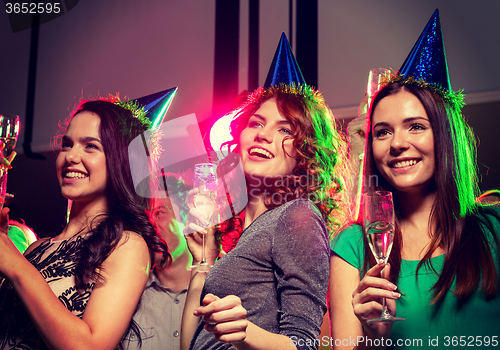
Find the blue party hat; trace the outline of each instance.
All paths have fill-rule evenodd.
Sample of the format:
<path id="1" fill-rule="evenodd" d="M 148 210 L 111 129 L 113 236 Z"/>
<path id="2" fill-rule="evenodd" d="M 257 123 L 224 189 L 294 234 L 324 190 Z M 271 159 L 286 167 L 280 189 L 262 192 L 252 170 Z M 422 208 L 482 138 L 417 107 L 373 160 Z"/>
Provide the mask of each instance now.
<path id="1" fill-rule="evenodd" d="M 404 78 L 409 78 L 411 77 L 417 81 L 424 82 L 446 92 L 452 92 L 448 71 L 444 45 L 441 28 L 439 13 L 437 8 L 408 56 L 399 70 L 399 75 Z"/>
<path id="2" fill-rule="evenodd" d="M 131 100 L 139 105 L 138 107 L 144 107 L 144 110 L 147 111 L 145 117 L 148 118 L 151 124 L 151 129 L 157 129 L 158 127 L 163 121 L 173 99 L 176 93 L 178 88 L 174 86 L 174 88 L 169 89 L 145 96 L 133 100 Z"/>
<path id="3" fill-rule="evenodd" d="M 283 32 L 275 54 L 268 74 L 264 86 L 264 90 L 274 85 L 276 86 L 282 84 L 290 86 L 293 85 L 297 86 L 302 85 L 306 85 L 306 83 L 285 34 Z"/>

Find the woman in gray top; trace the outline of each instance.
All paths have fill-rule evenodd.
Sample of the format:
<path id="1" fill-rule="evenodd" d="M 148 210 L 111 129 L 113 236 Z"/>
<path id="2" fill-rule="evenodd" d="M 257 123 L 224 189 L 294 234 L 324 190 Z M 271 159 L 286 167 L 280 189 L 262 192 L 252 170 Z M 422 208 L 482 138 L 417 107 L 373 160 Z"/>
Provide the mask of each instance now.
<path id="1" fill-rule="evenodd" d="M 231 127 L 234 149 L 240 156 L 247 183 L 248 203 L 243 213 L 217 228 L 204 230 L 191 221 L 188 227 L 199 232 L 186 236 L 195 264 L 199 262 L 199 236 L 205 233 L 209 243 L 207 257 L 211 265 L 220 253 L 214 237 L 222 236 L 222 241 L 229 244 L 230 251 L 218 261 L 208 274 L 200 269 L 193 269 L 181 329 L 181 348 L 200 349 L 266 349 L 277 348 L 318 349 L 320 329 L 326 309 L 329 265 L 329 230 L 338 225 L 335 214 L 341 194 L 340 166 L 345 144 L 333 126 L 333 116 L 319 93 L 307 85 L 288 85 L 280 84 L 258 89 L 249 96 L 244 104 L 237 109 Z M 235 234 L 240 226 L 243 230 L 240 234 Z"/>

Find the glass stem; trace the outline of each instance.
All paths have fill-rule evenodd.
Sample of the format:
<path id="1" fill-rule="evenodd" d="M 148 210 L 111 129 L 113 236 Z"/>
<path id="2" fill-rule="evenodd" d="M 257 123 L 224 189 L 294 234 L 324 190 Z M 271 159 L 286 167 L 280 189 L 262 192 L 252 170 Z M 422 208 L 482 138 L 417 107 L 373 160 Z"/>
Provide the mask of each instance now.
<path id="1" fill-rule="evenodd" d="M 386 307 L 386 299 L 387 298 L 383 297 L 382 302 L 383 310 L 381 316 L 381 317 L 385 317 L 390 315 L 389 314 Z"/>
<path id="2" fill-rule="evenodd" d="M 388 311 L 387 312 L 386 303 L 386 299 L 384 296 L 382 299 L 382 305 L 383 309 L 382 313 L 380 317 L 383 318 L 390 317 L 390 315 Z M 383 278 L 383 276 L 381 273 L 381 277 Z"/>
<path id="3" fill-rule="evenodd" d="M 202 258 L 200 264 L 206 264 L 205 249 L 205 234 L 202 234 Z"/>

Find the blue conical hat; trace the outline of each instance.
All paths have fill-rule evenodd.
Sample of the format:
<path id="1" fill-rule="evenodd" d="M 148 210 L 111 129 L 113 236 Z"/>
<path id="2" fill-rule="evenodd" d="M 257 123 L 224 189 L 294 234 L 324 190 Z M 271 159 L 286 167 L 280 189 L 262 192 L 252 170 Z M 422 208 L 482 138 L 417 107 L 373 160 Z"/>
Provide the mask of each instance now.
<path id="1" fill-rule="evenodd" d="M 178 88 L 176 87 L 148 95 L 132 100 L 132 101 L 137 103 L 139 107 L 143 107 L 146 112 L 147 110 L 145 117 L 149 119 L 152 129 L 156 129 L 163 121 Z"/>
<path id="2" fill-rule="evenodd" d="M 441 28 L 439 13 L 437 8 L 408 56 L 399 70 L 399 76 L 406 78 L 412 77 L 417 81 L 424 82 L 437 88 L 448 92 L 452 92 L 448 71 L 444 45 Z"/>
<path id="3" fill-rule="evenodd" d="M 264 89 L 282 84 L 289 86 L 293 86 L 306 85 L 306 83 L 285 34 L 283 32 L 275 54 L 268 74 L 264 85 Z"/>

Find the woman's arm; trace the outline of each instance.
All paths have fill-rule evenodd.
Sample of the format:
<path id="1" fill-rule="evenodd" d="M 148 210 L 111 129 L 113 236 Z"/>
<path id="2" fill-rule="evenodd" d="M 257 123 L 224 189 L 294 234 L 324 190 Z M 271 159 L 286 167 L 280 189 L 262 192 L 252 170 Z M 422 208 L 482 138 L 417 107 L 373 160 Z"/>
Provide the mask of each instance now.
<path id="1" fill-rule="evenodd" d="M 198 325 L 200 320 L 200 316 L 194 314 L 194 310 L 200 306 L 200 299 L 206 277 L 211 267 L 199 267 L 191 269 L 190 281 L 185 301 L 181 323 L 181 327 L 180 346 L 181 350 L 187 350 Z M 199 221 L 205 220 L 203 216 L 194 208 L 190 208 L 190 212 L 189 221 L 184 229 L 184 233 L 189 250 L 193 257 L 193 265 L 198 265 L 201 261 L 202 251 L 202 235 L 205 235 L 205 253 L 207 264 L 213 265 L 220 251 L 220 249 L 215 239 L 213 227 L 205 229 L 198 225 Z"/>
<path id="2" fill-rule="evenodd" d="M 96 284 L 90 297 L 82 319 L 71 313 L 57 298 L 38 270 L 25 259 L 8 239 L 4 231 L 0 235 L 0 273 L 10 281 L 22 301 L 34 324 L 50 349 L 115 349 L 119 343 L 129 324 L 147 280 L 150 262 L 150 256 L 146 243 L 137 233 L 125 232 L 120 243 L 103 264 L 101 273 L 106 280 Z"/>
<path id="3" fill-rule="evenodd" d="M 350 349 L 357 348 L 352 344 L 352 339 L 357 339 L 357 337 L 363 335 L 363 331 L 362 326 L 353 311 L 352 298 L 353 291 L 356 289 L 360 281 L 358 269 L 349 264 L 337 255 L 332 255 L 330 262 L 329 312 L 330 318 L 332 343 L 342 344 L 342 346 L 335 347 L 335 349 Z"/>
<path id="4" fill-rule="evenodd" d="M 200 306 L 200 299 L 207 273 L 208 273 L 208 269 L 201 269 L 193 268 L 191 271 L 191 276 L 182 316 L 181 323 L 180 350 L 188 350 L 192 338 L 199 323 L 200 316 L 194 314 L 194 310 Z"/>
<path id="5" fill-rule="evenodd" d="M 381 296 L 387 297 L 387 305 L 392 315 L 396 313 L 396 308 L 394 300 L 399 297 L 399 293 L 391 293 L 397 288 L 385 279 L 378 278 L 385 265 L 377 265 L 368 271 L 365 277 L 360 282 L 359 270 L 348 263 L 337 255 L 333 255 L 330 260 L 330 295 L 329 300 L 332 344 L 341 344 L 334 349 L 366 349 L 366 338 L 370 339 L 387 338 L 390 333 L 391 326 L 380 323 L 368 325 L 367 320 L 379 317 L 382 311 L 382 306 L 378 301 Z M 383 272 L 388 273 L 388 268 Z"/>

